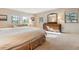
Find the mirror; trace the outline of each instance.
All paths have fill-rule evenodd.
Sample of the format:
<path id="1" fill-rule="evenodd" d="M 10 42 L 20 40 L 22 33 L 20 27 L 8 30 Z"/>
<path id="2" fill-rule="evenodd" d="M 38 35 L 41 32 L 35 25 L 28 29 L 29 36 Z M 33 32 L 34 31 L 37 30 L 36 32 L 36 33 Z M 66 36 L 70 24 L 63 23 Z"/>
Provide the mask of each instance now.
<path id="1" fill-rule="evenodd" d="M 57 13 L 51 13 L 47 15 L 47 22 L 57 22 Z"/>

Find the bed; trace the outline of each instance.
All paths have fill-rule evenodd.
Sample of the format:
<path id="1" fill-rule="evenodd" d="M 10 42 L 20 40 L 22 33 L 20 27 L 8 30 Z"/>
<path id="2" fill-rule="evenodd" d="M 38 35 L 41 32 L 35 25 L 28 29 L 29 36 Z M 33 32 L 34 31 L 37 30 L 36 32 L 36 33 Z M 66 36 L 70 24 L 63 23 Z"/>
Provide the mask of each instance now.
<path id="1" fill-rule="evenodd" d="M 0 31 L 0 50 L 33 50 L 34 49 L 45 42 L 45 34 L 44 30 L 32 27 L 18 27 L 14 28 L 1 28 Z"/>

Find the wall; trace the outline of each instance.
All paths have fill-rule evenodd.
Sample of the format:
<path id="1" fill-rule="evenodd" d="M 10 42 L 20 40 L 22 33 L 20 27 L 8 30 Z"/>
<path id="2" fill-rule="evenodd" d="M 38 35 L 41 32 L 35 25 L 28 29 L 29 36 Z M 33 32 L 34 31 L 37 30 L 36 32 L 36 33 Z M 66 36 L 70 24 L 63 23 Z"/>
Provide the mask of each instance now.
<path id="1" fill-rule="evenodd" d="M 65 23 L 65 19 L 64 14 L 66 11 L 74 11 L 78 13 L 79 13 L 79 9 L 73 8 L 65 8 L 67 9 L 63 8 L 59 8 L 57 9 L 51 10 L 46 12 L 40 13 L 35 15 L 36 19 L 36 26 L 42 27 L 42 24 L 39 23 L 39 17 L 43 17 L 44 18 L 44 22 L 47 22 L 47 15 L 51 13 L 57 13 L 58 15 L 58 23 L 62 24 L 62 31 L 65 32 L 79 32 L 79 22 L 78 20 L 78 23 Z M 79 20 L 79 16 L 78 19 Z"/>
<path id="2" fill-rule="evenodd" d="M 65 23 L 64 20 L 65 22 L 64 15 L 65 11 L 74 11 L 79 13 L 79 9 L 71 8 L 70 9 L 68 8 L 64 9 L 66 8 L 60 8 L 51 10 L 46 12 L 40 13 L 34 15 L 27 13 L 17 11 L 9 9 L 4 8 L 0 8 L 0 15 L 7 15 L 8 17 L 7 21 L 0 21 L 0 26 L 4 25 L 8 25 L 12 24 L 11 21 L 11 16 L 15 15 L 16 16 L 25 16 L 29 18 L 32 16 L 35 16 L 35 19 L 34 26 L 39 27 L 43 28 L 42 27 L 43 24 L 39 23 L 39 17 L 43 17 L 44 19 L 44 23 L 47 22 L 47 15 L 51 13 L 57 13 L 58 15 L 58 23 L 61 23 L 62 25 L 62 31 L 65 32 L 79 32 L 79 22 L 77 23 Z M 78 19 L 79 21 L 79 18 Z"/>
<path id="3" fill-rule="evenodd" d="M 21 12 L 9 9 L 5 8 L 0 8 L 0 15 L 7 15 L 7 21 L 0 21 L 0 26 L 8 25 L 12 24 L 11 21 L 12 23 L 11 16 L 20 16 L 20 19 L 22 19 L 22 16 L 28 17 L 30 20 L 30 16 L 31 17 L 34 15 L 27 13 Z"/>

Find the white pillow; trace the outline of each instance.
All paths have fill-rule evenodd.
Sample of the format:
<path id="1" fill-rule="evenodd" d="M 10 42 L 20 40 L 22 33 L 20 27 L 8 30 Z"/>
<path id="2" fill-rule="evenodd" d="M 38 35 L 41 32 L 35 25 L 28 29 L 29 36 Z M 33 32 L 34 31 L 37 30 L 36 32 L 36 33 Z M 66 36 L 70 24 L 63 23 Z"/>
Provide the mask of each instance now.
<path id="1" fill-rule="evenodd" d="M 54 29 L 49 27 L 48 25 L 47 27 L 48 31 L 57 31 L 55 30 Z"/>

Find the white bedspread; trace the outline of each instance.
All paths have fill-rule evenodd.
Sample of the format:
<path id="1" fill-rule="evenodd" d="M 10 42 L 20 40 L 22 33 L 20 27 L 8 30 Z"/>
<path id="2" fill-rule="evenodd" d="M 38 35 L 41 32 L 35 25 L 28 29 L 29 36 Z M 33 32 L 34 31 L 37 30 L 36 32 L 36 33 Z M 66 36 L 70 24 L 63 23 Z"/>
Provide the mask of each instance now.
<path id="1" fill-rule="evenodd" d="M 42 30 L 37 28 L 29 27 L 18 27 L 16 28 L 10 28 L 0 29 L 0 49 L 8 49 L 12 47 L 23 43 L 29 40 L 31 40 L 35 38 L 40 38 L 38 37 L 45 34 L 46 33 Z"/>

